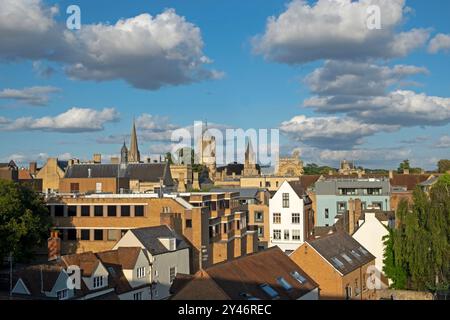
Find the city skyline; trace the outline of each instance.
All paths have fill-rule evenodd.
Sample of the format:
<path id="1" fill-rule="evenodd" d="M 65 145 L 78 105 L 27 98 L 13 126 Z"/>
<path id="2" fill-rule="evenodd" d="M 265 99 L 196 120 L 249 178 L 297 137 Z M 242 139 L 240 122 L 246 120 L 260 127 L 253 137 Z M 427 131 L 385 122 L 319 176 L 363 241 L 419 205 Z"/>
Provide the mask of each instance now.
<path id="1" fill-rule="evenodd" d="M 435 170 L 437 160 L 450 157 L 450 119 L 449 74 L 450 26 L 445 22 L 450 3 L 435 1 L 358 1 L 351 5 L 349 1 L 249 1 L 242 3 L 235 1 L 198 1 L 194 4 L 175 1 L 137 1 L 131 6 L 124 2 L 78 1 L 81 10 L 81 30 L 68 30 L 66 25 L 68 1 L 28 1 L 18 0 L 16 6 L 8 6 L 10 0 L 1 0 L 0 5 L 0 33 L 5 40 L 0 49 L 0 129 L 2 138 L 1 161 L 14 160 L 23 165 L 32 160 L 43 162 L 49 157 L 90 159 L 93 153 L 101 153 L 105 158 L 119 154 L 124 138 L 129 143 L 130 126 L 135 117 L 141 158 L 170 151 L 172 130 L 191 126 L 197 120 L 206 120 L 213 128 L 280 129 L 280 154 L 288 154 L 297 149 L 305 162 L 337 166 L 342 159 L 354 160 L 358 165 L 377 168 L 395 168 L 403 159 L 411 159 L 411 166 Z M 382 30 L 370 30 L 362 23 L 368 2 L 381 7 Z M 337 29 L 327 25 L 326 15 L 341 21 Z"/>

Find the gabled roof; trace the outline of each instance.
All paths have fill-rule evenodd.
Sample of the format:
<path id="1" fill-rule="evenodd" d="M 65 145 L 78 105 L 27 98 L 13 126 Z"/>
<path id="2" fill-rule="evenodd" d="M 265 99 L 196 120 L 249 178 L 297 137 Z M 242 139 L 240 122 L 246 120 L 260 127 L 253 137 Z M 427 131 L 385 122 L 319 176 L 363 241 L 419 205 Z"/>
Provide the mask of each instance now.
<path id="1" fill-rule="evenodd" d="M 347 233 L 340 231 L 335 232 L 335 233 L 311 240 L 305 242 L 313 248 L 341 274 L 345 275 L 362 266 L 376 259 L 375 257 L 357 241 Z M 298 250 L 304 250 L 301 246 Z"/>
<path id="2" fill-rule="evenodd" d="M 28 266 L 18 271 L 15 276 L 16 280 L 21 279 L 32 296 L 46 296 L 42 291 L 48 292 L 52 290 L 57 280 L 64 268 L 58 265 L 52 264 L 40 264 L 38 265 L 34 265 Z"/>
<path id="3" fill-rule="evenodd" d="M 305 205 L 311 204 L 312 202 L 308 195 L 307 195 L 305 186 L 303 185 L 302 181 L 287 181 L 294 191 L 298 196 L 298 197 L 303 199 Z"/>
<path id="4" fill-rule="evenodd" d="M 319 180 L 320 176 L 321 175 L 303 175 L 299 177 L 299 180 L 302 186 L 306 189 L 307 189 L 314 185 L 317 180 Z"/>
<path id="5" fill-rule="evenodd" d="M 99 264 L 101 263 L 97 256 L 92 252 L 85 252 L 82 253 L 67 255 L 61 257 L 62 262 L 67 266 L 74 265 L 79 266 L 82 272 L 82 276 L 89 277 L 93 274 Z"/>
<path id="6" fill-rule="evenodd" d="M 390 182 L 391 186 L 402 187 L 406 187 L 408 191 L 414 190 L 418 184 L 425 182 L 430 176 L 429 174 L 394 174 L 392 179 L 390 179 Z"/>
<path id="7" fill-rule="evenodd" d="M 132 232 L 135 236 L 142 244 L 152 255 L 156 255 L 165 253 L 170 252 L 161 242 L 159 239 L 162 238 L 176 238 L 176 246 L 175 250 L 180 250 L 184 249 L 189 248 L 188 244 L 183 238 L 165 224 L 160 226 L 148 227 L 142 228 L 132 229 L 128 232 Z"/>
<path id="8" fill-rule="evenodd" d="M 135 266 L 140 253 L 142 249 L 139 247 L 120 247 L 115 250 L 104 251 L 96 253 L 96 256 L 100 259 L 102 263 L 111 265 L 112 264 L 118 265 L 125 269 L 129 270 L 130 269 L 134 269 Z"/>
<path id="9" fill-rule="evenodd" d="M 226 262 L 214 265 L 197 273 L 196 278 L 202 272 L 208 275 L 226 296 L 233 300 L 240 300 L 257 299 L 266 300 L 275 299 L 294 300 L 299 298 L 318 287 L 318 286 L 311 278 L 280 249 L 276 246 L 260 252 L 245 256 Z M 304 280 L 302 283 L 294 278 L 293 274 Z M 189 283 L 184 285 L 183 291 L 189 289 Z"/>
<path id="10" fill-rule="evenodd" d="M 16 170 L 18 170 L 18 168 L 14 161 L 12 160 L 7 163 L 0 163 L 0 168 L 10 168 Z"/>

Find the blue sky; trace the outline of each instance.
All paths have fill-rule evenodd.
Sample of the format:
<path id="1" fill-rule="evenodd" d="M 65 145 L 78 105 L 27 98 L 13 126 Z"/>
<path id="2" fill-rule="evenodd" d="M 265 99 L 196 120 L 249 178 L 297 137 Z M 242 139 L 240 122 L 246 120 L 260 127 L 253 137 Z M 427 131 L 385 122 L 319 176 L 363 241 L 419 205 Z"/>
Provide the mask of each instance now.
<path id="1" fill-rule="evenodd" d="M 1 160 L 13 159 L 24 163 L 34 159 L 42 161 L 46 156 L 73 157 L 88 159 L 96 151 L 108 156 L 119 152 L 123 135 L 129 134 L 133 117 L 139 119 L 144 114 L 151 115 L 155 125 L 145 125 L 143 117 L 138 123 L 141 154 L 162 153 L 169 144 L 163 136 L 171 128 L 189 126 L 196 120 L 242 128 L 281 128 L 283 153 L 298 147 L 305 161 L 337 166 L 340 158 L 352 158 L 360 164 L 372 167 L 393 167 L 406 157 L 415 165 L 432 169 L 438 159 L 450 157 L 450 79 L 449 48 L 443 36 L 437 49 L 432 54 L 429 49 L 431 41 L 439 34 L 450 35 L 448 16 L 450 2 L 442 0 L 398 2 L 402 12 L 391 31 L 370 41 L 374 49 L 385 46 L 395 34 L 420 29 L 424 32 L 422 42 L 411 36 L 417 42 L 403 54 L 358 55 L 350 45 L 346 53 L 342 48 L 349 40 L 338 36 L 335 43 L 324 46 L 322 52 L 336 50 L 340 57 L 318 54 L 311 59 L 303 57 L 313 44 L 321 51 L 321 36 L 327 42 L 327 29 L 318 30 L 315 42 L 314 34 L 303 36 L 304 24 L 294 21 L 287 31 L 292 37 L 284 42 L 277 38 L 285 30 L 279 15 L 301 12 L 308 3 L 298 1 L 298 6 L 287 7 L 288 1 L 235 1 L 207 0 L 185 1 L 32 1 L 55 25 L 40 33 L 22 26 L 12 27 L 0 22 L 0 39 L 6 39 L 6 49 L 0 49 L 0 104 Z M 187 45 L 189 59 L 198 64 L 201 54 L 212 60 L 197 69 L 204 73 L 189 80 L 180 79 L 179 69 L 174 73 L 175 85 L 170 80 L 157 88 L 137 88 L 153 81 L 159 74 L 150 70 L 146 80 L 144 71 L 138 86 L 125 70 L 135 67 L 135 53 L 127 55 L 142 42 L 150 41 L 143 35 L 138 42 L 119 41 L 112 46 L 106 45 L 104 50 L 114 59 L 122 59 L 120 65 L 110 61 L 112 76 L 105 70 L 109 65 L 100 66 L 101 77 L 95 72 L 71 73 L 66 70 L 78 62 L 92 65 L 90 52 L 77 53 L 77 49 L 53 47 L 57 36 L 51 34 L 51 29 L 64 29 L 66 8 L 73 3 L 81 8 L 82 29 L 70 33 L 85 32 L 81 43 L 91 45 L 95 36 L 107 38 L 107 28 L 86 32 L 86 26 L 114 24 L 120 19 L 129 19 L 144 13 L 156 16 L 168 8 L 175 8 L 176 15 L 199 29 L 200 38 L 194 37 L 173 50 L 179 55 Z M 411 71 L 406 77 L 394 73 L 384 79 L 388 85 L 383 97 L 396 90 L 408 90 L 415 94 L 408 97 L 413 103 L 399 106 L 399 111 L 412 113 L 403 120 L 400 113 L 389 114 L 387 106 L 380 107 L 374 97 L 358 92 L 358 103 L 354 102 L 343 112 L 338 112 L 331 106 L 304 107 L 304 101 L 314 96 L 330 97 L 327 93 L 312 90 L 304 78 L 331 60 L 336 68 L 346 62 L 388 68 L 403 65 L 426 68 L 427 72 Z M 72 129 L 51 127 L 53 122 L 35 125 L 36 119 L 59 116 L 73 107 L 89 109 L 91 121 L 99 120 L 98 128 L 91 130 L 78 126 Z M 415 93 L 438 98 L 430 100 L 430 113 L 443 114 L 442 119 L 417 117 Z M 48 101 L 37 103 L 23 98 L 23 90 L 33 87 L 46 87 L 30 94 L 48 97 Z M 269 37 L 267 20 L 271 15 L 278 19 L 276 38 Z M 48 40 L 52 53 L 29 53 Z M 257 34 L 267 40 L 258 52 L 254 38 Z M 357 107 L 381 110 L 376 115 L 357 110 Z M 196 34 L 193 30 L 180 28 L 177 35 Z M 114 108 L 115 114 L 95 114 L 105 108 Z M 52 16 L 45 11 L 56 5 L 60 12 Z M 15 38 L 25 42 L 19 44 L 7 40 L 17 32 Z M 325 78 L 315 83 L 321 88 L 329 84 Z M 353 129 L 343 130 L 344 142 L 336 138 L 345 126 Z M 17 10 L 12 13 L 26 17 L 32 13 Z M 289 58 L 278 56 L 278 50 L 288 51 Z M 30 117 L 26 124 L 18 124 L 16 119 Z M 0 0 L 0 7 L 10 5 L 9 0 Z M 308 125 L 324 127 L 320 129 L 307 130 Z M 42 70 L 51 70 L 47 76 L 40 74 Z M 309 1 L 311 7 L 319 6 L 315 1 Z M 159 72 L 165 73 L 164 66 L 161 62 Z M 302 114 L 306 119 L 293 119 Z M 338 118 L 330 124 L 329 117 Z M 175 62 L 182 64 L 183 57 Z"/>

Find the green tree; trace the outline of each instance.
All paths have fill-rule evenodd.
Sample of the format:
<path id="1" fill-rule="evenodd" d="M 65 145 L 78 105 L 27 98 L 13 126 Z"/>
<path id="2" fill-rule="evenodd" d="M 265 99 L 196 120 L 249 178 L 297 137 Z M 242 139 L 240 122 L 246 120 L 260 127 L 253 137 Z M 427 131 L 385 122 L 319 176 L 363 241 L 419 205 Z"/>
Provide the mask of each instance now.
<path id="1" fill-rule="evenodd" d="M 415 190 L 413 194 L 413 204 L 409 205 L 405 200 L 399 204 L 396 217 L 398 226 L 395 230 L 391 230 L 389 235 L 385 240 L 386 248 L 384 258 L 385 265 L 384 269 L 385 275 L 393 281 L 393 287 L 397 289 L 429 290 L 448 289 L 449 285 L 450 261 L 449 230 L 450 218 L 450 200 L 449 185 L 444 183 L 437 183 L 431 190 L 429 196 L 419 189 Z"/>
<path id="2" fill-rule="evenodd" d="M 172 154 L 169 152 L 168 151 L 165 155 L 166 160 L 171 166 L 173 163 Z"/>
<path id="3" fill-rule="evenodd" d="M 48 236 L 51 225 L 49 214 L 47 209 L 41 196 L 28 187 L 20 184 L 0 179 L 0 262 L 12 252 L 15 261 L 26 261 L 30 259 L 34 249 L 44 244 Z"/>
<path id="4" fill-rule="evenodd" d="M 437 165 L 438 165 L 438 169 L 439 173 L 445 173 L 449 171 L 450 169 L 450 160 L 448 159 L 443 159 L 439 161 Z"/>
<path id="5" fill-rule="evenodd" d="M 400 164 L 397 170 L 397 172 L 401 174 L 402 172 L 403 174 L 404 170 L 410 170 L 408 171 L 412 174 L 419 174 L 422 172 L 422 168 L 416 167 L 411 167 L 408 158 L 401 163 Z"/>

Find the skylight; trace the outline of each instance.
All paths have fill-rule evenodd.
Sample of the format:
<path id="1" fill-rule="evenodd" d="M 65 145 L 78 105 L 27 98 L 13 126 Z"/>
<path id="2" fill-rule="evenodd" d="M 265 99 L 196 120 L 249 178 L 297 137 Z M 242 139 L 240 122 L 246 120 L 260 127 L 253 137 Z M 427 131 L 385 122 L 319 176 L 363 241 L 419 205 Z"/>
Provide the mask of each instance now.
<path id="1" fill-rule="evenodd" d="M 279 296 L 278 294 L 270 285 L 266 284 L 261 284 L 260 287 L 263 291 L 273 299 Z"/>
<path id="2" fill-rule="evenodd" d="M 251 295 L 247 293 L 241 293 L 240 296 L 241 296 L 247 300 L 260 300 L 260 299 Z"/>
<path id="3" fill-rule="evenodd" d="M 344 266 L 344 264 L 336 257 L 331 258 L 332 261 L 334 266 L 338 268 L 343 268 Z"/>
<path id="4" fill-rule="evenodd" d="M 353 262 L 352 260 L 347 254 L 343 253 L 341 255 L 347 262 L 352 264 Z"/>
<path id="5" fill-rule="evenodd" d="M 368 251 L 363 248 L 364 247 L 359 247 L 359 251 L 365 255 L 367 256 L 368 255 Z"/>
<path id="6" fill-rule="evenodd" d="M 283 277 L 279 277 L 278 276 L 277 281 L 284 289 L 288 291 L 292 289 L 293 288 Z"/>
<path id="7" fill-rule="evenodd" d="M 359 254 L 354 250 L 351 251 L 351 252 L 353 256 L 354 256 L 358 259 L 361 257 L 360 254 Z"/>
<path id="8" fill-rule="evenodd" d="M 295 279 L 300 283 L 302 284 L 306 283 L 307 279 L 300 274 L 296 271 L 292 272 L 291 271 L 291 276 Z"/>
<path id="9" fill-rule="evenodd" d="M 116 276 L 116 272 L 115 271 L 112 267 L 109 267 L 107 268 L 109 272 L 111 275 L 111 276 L 115 277 Z"/>

